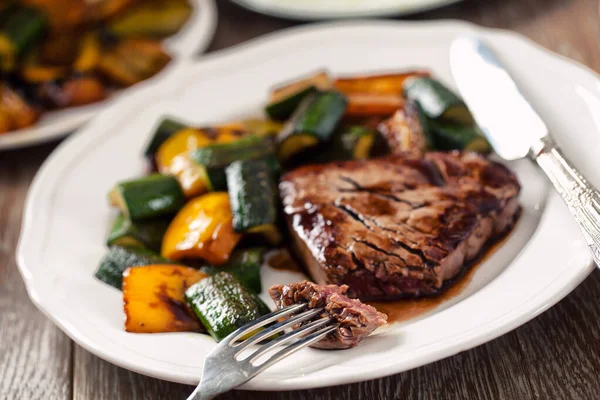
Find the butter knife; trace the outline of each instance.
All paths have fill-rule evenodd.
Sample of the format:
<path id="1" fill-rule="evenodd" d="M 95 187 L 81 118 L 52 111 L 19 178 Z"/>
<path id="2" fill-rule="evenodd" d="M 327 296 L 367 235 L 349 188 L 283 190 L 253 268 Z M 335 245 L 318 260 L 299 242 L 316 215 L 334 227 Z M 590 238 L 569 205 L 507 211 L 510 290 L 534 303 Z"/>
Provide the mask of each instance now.
<path id="1" fill-rule="evenodd" d="M 600 267 L 600 193 L 583 176 L 565 156 L 551 136 L 548 128 L 493 52 L 480 38 L 470 35 L 457 37 L 452 44 L 450 52 L 450 62 L 452 73 L 462 96 L 478 124 L 498 155 L 508 161 L 528 157 L 537 163 L 546 174 L 567 205 L 578 224 L 591 251 L 596 264 Z"/>

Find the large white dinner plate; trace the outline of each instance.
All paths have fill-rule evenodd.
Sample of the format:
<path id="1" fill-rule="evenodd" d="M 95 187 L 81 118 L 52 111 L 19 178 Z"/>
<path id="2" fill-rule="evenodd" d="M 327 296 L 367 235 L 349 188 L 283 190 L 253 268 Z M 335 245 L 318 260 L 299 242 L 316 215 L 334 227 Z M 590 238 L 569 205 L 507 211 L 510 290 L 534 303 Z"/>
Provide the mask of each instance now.
<path id="1" fill-rule="evenodd" d="M 65 136 L 81 126 L 106 107 L 109 102 L 122 95 L 127 93 L 134 88 L 130 88 L 126 90 L 117 92 L 108 99 L 104 101 L 85 106 L 75 107 L 62 110 L 44 113 L 38 122 L 33 126 L 4 134 L 0 134 L 0 151 L 35 145 Z M 216 26 L 216 8 L 214 0 L 191 0 L 193 11 L 189 20 L 178 33 L 164 40 L 166 50 L 172 55 L 173 61 L 162 71 L 154 77 L 135 86 L 136 89 L 143 86 L 152 84 L 170 74 L 179 60 L 191 58 L 205 50 L 213 37 Z"/>
<path id="2" fill-rule="evenodd" d="M 104 250 L 104 236 L 115 213 L 107 206 L 106 193 L 117 180 L 142 175 L 146 169 L 141 154 L 153 125 L 166 113 L 202 125 L 260 113 L 269 86 L 326 66 L 335 75 L 396 70 L 415 66 L 431 68 L 440 79 L 452 85 L 448 59 L 449 44 L 457 34 L 477 30 L 503 58 L 547 121 L 568 154 L 596 185 L 600 184 L 599 146 L 600 82 L 594 74 L 511 33 L 486 30 L 458 22 L 407 23 L 384 22 L 316 24 L 286 31 L 210 55 L 196 64 L 184 65 L 167 83 L 144 89 L 115 103 L 74 136 L 65 141 L 43 165 L 28 196 L 17 260 L 33 302 L 82 347 L 111 362 L 146 375 L 192 384 L 200 379 L 204 358 L 216 344 L 208 336 L 191 333 L 141 335 L 123 332 L 122 294 L 92 277 Z M 418 319 L 391 325 L 353 349 L 341 351 L 304 350 L 263 373 L 243 387 L 251 389 L 276 390 L 326 386 L 376 378 L 413 368 L 479 345 L 517 327 L 547 309 L 575 288 L 591 271 L 591 257 L 564 204 L 533 165 L 525 160 L 509 164 L 521 180 L 523 215 L 508 240 L 480 265 L 461 294 Z M 265 266 L 262 272 L 265 285 L 298 280 L 295 274 L 277 273 Z"/>
<path id="3" fill-rule="evenodd" d="M 462 0 L 232 0 L 240 5 L 260 13 L 291 19 L 304 20 L 319 20 L 330 19 L 396 16 L 425 11 L 455 3 Z"/>

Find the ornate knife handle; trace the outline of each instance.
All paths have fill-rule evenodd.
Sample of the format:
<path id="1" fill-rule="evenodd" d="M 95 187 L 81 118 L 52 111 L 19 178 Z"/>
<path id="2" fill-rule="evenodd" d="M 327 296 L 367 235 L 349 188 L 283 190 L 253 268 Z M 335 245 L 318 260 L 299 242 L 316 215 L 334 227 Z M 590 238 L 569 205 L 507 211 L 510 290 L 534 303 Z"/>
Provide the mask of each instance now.
<path id="1" fill-rule="evenodd" d="M 586 241 L 591 250 L 595 262 L 600 268 L 600 194 L 579 172 L 550 138 L 544 138 L 537 147 L 532 148 L 531 156 L 538 164 L 550 179 L 556 189 L 566 203 L 582 231 Z"/>

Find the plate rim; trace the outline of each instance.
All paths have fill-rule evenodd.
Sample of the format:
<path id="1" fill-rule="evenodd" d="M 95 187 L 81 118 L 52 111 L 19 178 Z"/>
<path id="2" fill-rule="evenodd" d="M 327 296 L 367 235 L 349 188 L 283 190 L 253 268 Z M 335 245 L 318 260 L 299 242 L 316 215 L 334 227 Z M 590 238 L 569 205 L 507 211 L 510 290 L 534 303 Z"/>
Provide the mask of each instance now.
<path id="1" fill-rule="evenodd" d="M 443 21 L 413 22 L 379 21 L 364 21 L 360 23 L 349 21 L 312 24 L 288 29 L 270 34 L 211 54 L 203 58 L 199 64 L 211 63 L 215 59 L 231 56 L 241 50 L 251 50 L 269 43 L 272 39 L 284 40 L 306 31 L 362 25 L 372 27 L 393 26 L 404 28 L 417 27 L 430 27 L 458 29 L 470 29 L 486 33 L 512 36 L 533 46 L 553 57 L 560 59 L 571 68 L 577 67 L 597 81 L 599 76 L 590 69 L 574 61 L 550 51 L 520 35 L 509 31 L 485 28 L 461 21 L 445 20 Z M 25 257 L 27 230 L 31 231 L 31 203 L 41 189 L 49 165 L 70 147 L 70 143 L 79 139 L 81 135 L 77 134 L 64 141 L 43 164 L 33 181 L 30 191 L 27 196 L 26 205 L 17 251 L 18 266 L 25 282 L 28 293 L 34 304 L 69 336 L 80 345 L 98 356 L 118 365 L 146 375 L 188 384 L 191 381 L 178 377 L 176 373 L 159 373 L 142 369 L 128 362 L 108 356 L 92 344 L 86 342 L 85 338 L 73 337 L 69 331 L 68 323 L 59 320 L 53 316 L 50 310 L 46 310 L 35 290 L 31 274 L 26 265 Z M 429 363 L 484 343 L 508 332 L 535 317 L 553 305 L 573 290 L 593 269 L 592 257 L 587 253 L 587 268 L 582 268 L 571 280 L 568 285 L 564 285 L 561 290 L 555 292 L 550 301 L 530 312 L 520 313 L 511 323 L 479 335 L 466 346 L 457 350 L 452 346 L 440 355 L 431 356 L 423 361 L 414 362 L 408 369 Z M 328 386 L 348 383 L 390 375 L 401 371 L 391 369 L 387 372 L 366 376 L 361 379 L 340 379 L 334 380 L 330 378 L 308 385 L 300 383 L 273 387 L 265 387 L 251 382 L 242 388 L 252 390 L 287 390 Z M 547 200 L 560 201 L 558 194 L 554 193 Z"/>
<path id="2" fill-rule="evenodd" d="M 120 97 L 136 91 L 141 88 L 159 83 L 172 72 L 181 61 L 192 59 L 201 54 L 209 47 L 216 31 L 218 14 L 215 0 L 191 0 L 194 5 L 192 19 L 176 34 L 163 40 L 168 51 L 173 55 L 173 59 L 166 67 L 154 77 L 128 88 L 119 91 L 110 97 L 100 102 L 56 111 L 56 113 L 76 113 L 65 120 L 59 115 L 57 120 L 50 125 L 42 126 L 35 125 L 15 131 L 0 134 L 0 152 L 14 150 L 38 145 L 62 138 L 69 135 L 82 126 Z M 192 45 L 192 39 L 196 39 Z"/>
<path id="3" fill-rule="evenodd" d="M 314 21 L 331 20 L 353 18 L 370 18 L 385 17 L 404 16 L 433 10 L 451 5 L 464 0 L 430 0 L 425 4 L 408 7 L 400 3 L 396 5 L 382 7 L 378 10 L 364 11 L 357 10 L 344 12 L 334 11 L 297 11 L 287 10 L 285 7 L 276 5 L 262 5 L 254 0 L 230 0 L 239 6 L 257 13 L 291 20 L 302 21 Z"/>

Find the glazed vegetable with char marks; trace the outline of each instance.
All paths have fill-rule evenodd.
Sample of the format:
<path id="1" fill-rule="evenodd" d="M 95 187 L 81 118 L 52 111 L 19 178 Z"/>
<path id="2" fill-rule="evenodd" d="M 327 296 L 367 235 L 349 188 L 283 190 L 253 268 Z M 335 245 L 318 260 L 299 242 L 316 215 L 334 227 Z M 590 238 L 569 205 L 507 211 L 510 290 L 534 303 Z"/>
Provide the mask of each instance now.
<path id="1" fill-rule="evenodd" d="M 198 332 L 203 331 L 203 327 L 185 302 L 185 291 L 191 286 L 206 279 L 207 275 L 196 269 L 178 265 L 153 264 L 152 265 L 129 268 L 123 274 L 123 297 L 125 318 L 125 328 L 126 332 L 145 333 L 186 332 Z"/>
<path id="2" fill-rule="evenodd" d="M 176 263 L 162 257 L 158 254 L 148 249 L 142 247 L 128 246 L 112 245 L 101 260 L 95 275 L 98 279 L 120 290 L 122 289 L 123 272 L 131 267 L 142 266 L 156 264 L 176 264 Z"/>
<path id="3" fill-rule="evenodd" d="M 162 37 L 171 35 L 177 32 L 185 23 L 189 18 L 192 12 L 192 8 L 186 0 L 172 0 L 165 2 L 141 2 L 132 8 L 121 14 L 109 24 L 109 28 L 110 32 L 118 36 L 155 36 Z"/>
<path id="4" fill-rule="evenodd" d="M 262 302 L 259 297 L 249 291 L 231 275 L 225 272 L 220 272 L 202 280 L 188 289 L 185 294 L 186 300 L 209 333 L 216 341 L 220 341 L 238 328 L 270 312 L 269 308 Z"/>
<path id="5" fill-rule="evenodd" d="M 145 177 L 118 183 L 112 190 L 109 195 L 111 204 L 119 208 L 124 215 L 134 221 L 159 217 L 174 214 L 184 206 L 185 202 L 185 197 L 179 184 L 174 177 L 156 174 Z"/>
<path id="6" fill-rule="evenodd" d="M 265 160 L 247 160 L 243 161 L 237 161 L 228 166 L 226 170 L 227 182 L 233 218 L 233 226 L 236 231 L 264 236 L 271 244 L 276 245 L 281 241 L 281 237 L 276 226 L 277 214 L 277 202 L 278 194 L 272 171 L 268 164 Z"/>
<path id="7" fill-rule="evenodd" d="M 161 252 L 162 256 L 170 259 L 179 260 L 186 258 L 200 258 L 213 265 L 221 265 L 227 262 L 233 250 L 241 238 L 241 235 L 234 231 L 232 224 L 232 214 L 228 194 L 224 191 L 205 194 L 189 201 L 179 212 L 172 221 L 164 237 Z"/>

